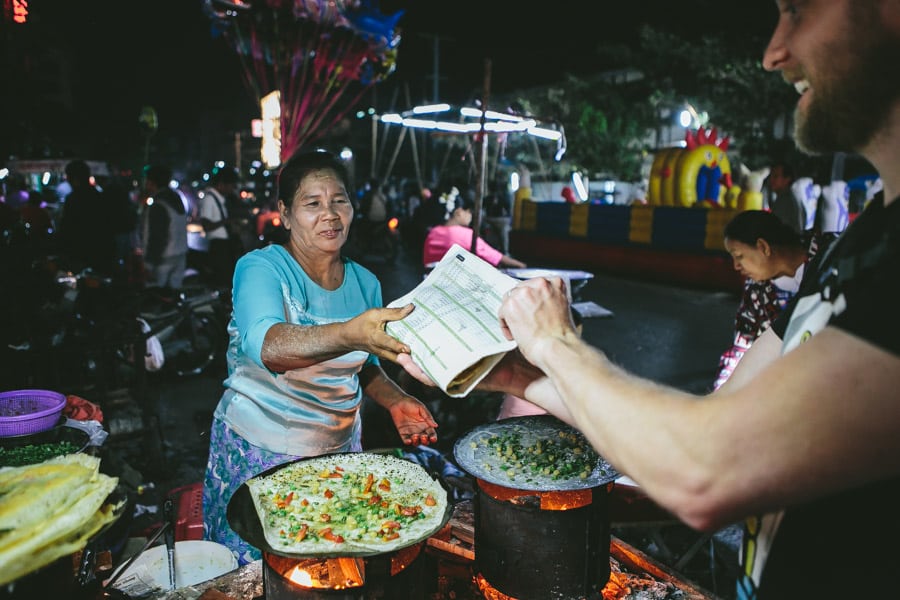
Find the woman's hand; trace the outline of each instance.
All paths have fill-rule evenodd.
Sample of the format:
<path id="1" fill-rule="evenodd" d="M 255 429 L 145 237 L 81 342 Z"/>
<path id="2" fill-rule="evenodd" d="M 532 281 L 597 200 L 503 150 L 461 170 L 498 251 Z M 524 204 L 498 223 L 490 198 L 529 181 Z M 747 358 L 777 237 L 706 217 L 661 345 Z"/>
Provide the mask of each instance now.
<path id="1" fill-rule="evenodd" d="M 403 399 L 394 402 L 388 409 L 400 437 L 405 445 L 415 445 L 419 444 L 426 445 L 437 442 L 436 422 L 425 405 L 413 397 L 408 396 Z"/>
<path id="2" fill-rule="evenodd" d="M 396 362 L 398 354 L 411 352 L 409 347 L 385 332 L 386 323 L 403 319 L 413 311 L 415 305 L 411 303 L 401 308 L 377 308 L 368 310 L 347 322 L 352 327 L 351 334 L 354 341 L 352 345 L 353 349 L 365 350 L 381 358 Z"/>

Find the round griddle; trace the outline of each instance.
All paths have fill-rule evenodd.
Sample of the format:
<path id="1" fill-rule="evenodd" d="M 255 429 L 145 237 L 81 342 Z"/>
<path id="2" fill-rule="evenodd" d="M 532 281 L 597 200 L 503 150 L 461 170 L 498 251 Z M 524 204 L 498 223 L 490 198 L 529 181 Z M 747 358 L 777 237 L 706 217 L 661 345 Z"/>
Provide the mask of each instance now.
<path id="1" fill-rule="evenodd" d="M 536 416 L 513 417 L 481 425 L 471 430 L 458 439 L 454 446 L 454 456 L 460 467 L 473 476 L 490 483 L 503 487 L 529 491 L 565 491 L 586 489 L 601 486 L 614 480 L 620 476 L 618 472 L 600 456 L 590 475 L 585 478 L 577 477 L 555 480 L 547 478 L 526 480 L 526 477 L 511 478 L 499 467 L 502 462 L 498 460 L 488 446 L 488 440 L 495 436 L 507 434 L 518 434 L 527 445 L 542 440 L 558 440 L 560 432 L 576 435 L 585 446 L 590 445 L 580 432 L 551 415 L 538 415 Z"/>
<path id="2" fill-rule="evenodd" d="M 336 551 L 325 554 L 320 551 L 311 554 L 286 552 L 282 549 L 276 550 L 268 544 L 248 486 L 245 482 L 238 489 L 229 501 L 226 514 L 230 527 L 246 542 L 267 553 L 295 559 L 346 557 L 358 557 L 375 556 L 386 553 L 382 551 Z M 439 524 L 434 530 L 408 542 L 404 546 L 392 548 L 391 553 L 422 542 L 442 528 L 448 522 L 451 512 L 449 493 L 444 513 Z M 333 453 L 333 454 L 305 458 L 276 466 L 257 475 L 255 477 L 268 476 L 290 465 L 327 456 L 338 457 L 344 454 L 358 455 L 360 453 Z M 414 461 L 407 461 L 415 465 Z"/>

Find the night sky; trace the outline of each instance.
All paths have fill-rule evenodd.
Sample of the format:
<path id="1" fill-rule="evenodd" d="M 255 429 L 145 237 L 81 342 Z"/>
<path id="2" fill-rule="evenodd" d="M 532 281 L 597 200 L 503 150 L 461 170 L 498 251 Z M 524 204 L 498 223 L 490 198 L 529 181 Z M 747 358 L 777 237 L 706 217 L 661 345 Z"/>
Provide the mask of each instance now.
<path id="1" fill-rule="evenodd" d="M 698 37 L 711 30 L 768 32 L 777 14 L 773 1 L 647 0 L 626 2 L 605 0 L 560 0 L 540 2 L 485 0 L 380 0 L 381 12 L 389 15 L 404 9 L 398 28 L 401 35 L 396 71 L 386 80 L 398 88 L 409 87 L 413 103 L 432 99 L 434 35 L 440 40 L 440 99 L 459 102 L 479 95 L 485 77 L 485 58 L 491 58 L 491 91 L 496 93 L 554 82 L 567 73 L 586 74 L 596 70 L 596 48 L 606 42 L 632 42 L 641 23 L 676 27 Z M 92 0 L 29 0 L 29 30 L 16 30 L 9 36 L 12 60 L 28 60 L 28 47 L 38 47 L 64 55 L 66 76 L 71 80 L 72 102 L 79 116 L 99 131 L 120 129 L 135 122 L 142 106 L 152 105 L 159 114 L 161 132 L 165 127 L 189 128 L 215 114 L 228 114 L 232 122 L 224 126 L 237 128 L 257 116 L 257 108 L 243 82 L 239 58 L 220 35 L 216 37 L 200 0 Z M 381 103 L 386 105 L 389 86 L 375 86 Z M 407 108 L 402 96 L 393 109 Z M 4 22 L 2 27 L 18 27 Z"/>

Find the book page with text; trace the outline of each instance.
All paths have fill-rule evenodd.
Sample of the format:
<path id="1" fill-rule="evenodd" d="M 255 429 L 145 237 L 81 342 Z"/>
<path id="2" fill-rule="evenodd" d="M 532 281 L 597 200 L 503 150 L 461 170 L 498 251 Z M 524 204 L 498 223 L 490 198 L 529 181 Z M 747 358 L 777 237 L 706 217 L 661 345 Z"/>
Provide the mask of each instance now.
<path id="1" fill-rule="evenodd" d="M 406 319 L 387 323 L 386 332 L 408 345 L 414 360 L 444 392 L 453 397 L 464 397 L 500 361 L 505 353 L 515 348 L 517 343 L 506 339 L 501 329 L 498 313 L 504 294 L 520 282 L 458 245 L 453 245 L 430 274 L 412 291 L 390 303 L 388 307 L 397 307 L 412 303 L 417 307 Z"/>

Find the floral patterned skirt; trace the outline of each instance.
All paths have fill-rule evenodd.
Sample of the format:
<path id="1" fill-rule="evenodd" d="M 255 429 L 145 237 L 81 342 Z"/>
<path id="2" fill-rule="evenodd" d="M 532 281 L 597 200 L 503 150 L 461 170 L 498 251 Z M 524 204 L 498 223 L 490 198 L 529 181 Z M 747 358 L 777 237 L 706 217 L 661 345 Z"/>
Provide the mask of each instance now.
<path id="1" fill-rule="evenodd" d="M 203 489 L 204 538 L 225 545 L 234 553 L 240 566 L 262 558 L 260 550 L 244 541 L 228 524 L 226 513 L 228 504 L 232 496 L 245 481 L 272 467 L 302 458 L 297 456 L 272 452 L 255 446 L 234 432 L 220 419 L 214 417 L 210 432 L 210 449 Z M 361 439 L 354 439 L 351 445 L 351 451 L 358 452 L 362 450 Z"/>

